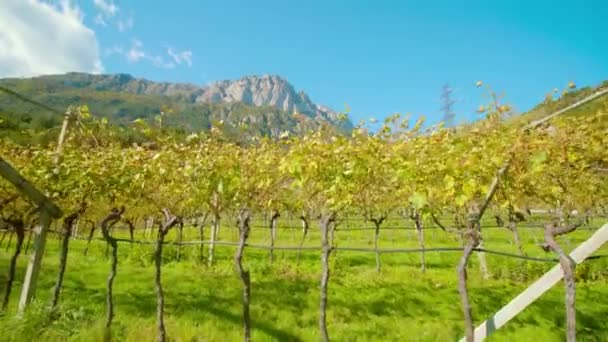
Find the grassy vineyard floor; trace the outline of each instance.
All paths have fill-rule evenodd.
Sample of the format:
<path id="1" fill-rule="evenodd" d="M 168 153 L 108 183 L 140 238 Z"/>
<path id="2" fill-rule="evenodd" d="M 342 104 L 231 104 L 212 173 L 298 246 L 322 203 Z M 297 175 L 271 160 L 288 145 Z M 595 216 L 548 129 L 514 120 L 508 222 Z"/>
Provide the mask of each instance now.
<path id="1" fill-rule="evenodd" d="M 330 337 L 337 341 L 453 341 L 462 336 L 463 328 L 455 268 L 460 253 L 427 253 L 427 273 L 419 272 L 419 254 L 383 254 L 381 274 L 375 272 L 375 254 L 340 251 L 332 255 L 328 315 Z M 49 240 L 38 290 L 38 302 L 20 320 L 14 317 L 27 257 L 21 256 L 9 314 L 0 319 L 1 341 L 98 341 L 102 339 L 106 279 L 110 263 L 104 258 L 105 244 L 99 241 L 93 242 L 88 256 L 83 255 L 84 241 L 72 240 L 61 303 L 61 314 L 51 319 L 45 309 L 57 272 L 58 258 L 56 237 Z M 165 251 L 163 281 L 166 294 L 166 326 L 171 341 L 241 341 L 240 283 L 232 262 L 234 248 L 221 246 L 216 248 L 216 264 L 211 268 L 198 261 L 198 247 L 189 246 L 182 248 L 182 261 L 175 261 L 176 247 L 168 246 Z M 249 248 L 245 253 L 245 266 L 251 270 L 253 341 L 317 341 L 318 280 L 320 272 L 319 251 L 303 251 L 301 263 L 297 265 L 295 251 L 275 251 L 275 264 L 268 265 L 268 251 Z M 113 332 L 117 341 L 153 341 L 155 334 L 155 298 L 153 282 L 153 245 L 119 245 L 119 266 L 114 288 L 116 313 Z M 470 269 L 470 289 L 475 320 L 480 322 L 498 309 L 550 268 L 553 264 L 526 262 L 488 254 L 488 262 L 493 278 L 483 281 L 477 271 L 477 259 L 473 257 Z M 608 262 L 605 258 L 581 264 L 577 269 L 577 328 L 580 341 L 608 341 Z M 565 317 L 561 283 L 491 337 L 489 341 L 563 341 Z M 413 231 L 387 230 L 381 232 L 381 247 L 418 247 Z M 336 232 L 337 246 L 372 247 L 372 230 L 344 231 Z M 486 248 L 515 252 L 509 232 L 503 229 L 489 229 L 484 232 Z M 526 252 L 535 256 L 548 256 L 535 245 L 541 240 L 542 230 L 521 228 Z M 426 234 L 427 247 L 458 246 L 458 239 L 440 231 L 428 230 Z M 300 230 L 280 229 L 276 245 L 297 245 Z M 591 235 L 592 231 L 578 231 L 560 242 L 570 250 Z M 5 251 L 6 240 L 0 252 L 0 279 L 4 287 L 11 250 Z M 268 230 L 253 229 L 250 242 L 268 243 Z M 221 240 L 236 240 L 236 231 L 226 225 L 220 233 Z M 318 246 L 317 231 L 312 229 L 307 245 Z M 187 239 L 195 239 L 195 229 L 186 229 Z M 608 249 L 605 245 L 597 254 L 608 254 Z M 172 231 L 167 241 L 176 238 Z M 143 239 L 139 231 L 135 239 Z"/>

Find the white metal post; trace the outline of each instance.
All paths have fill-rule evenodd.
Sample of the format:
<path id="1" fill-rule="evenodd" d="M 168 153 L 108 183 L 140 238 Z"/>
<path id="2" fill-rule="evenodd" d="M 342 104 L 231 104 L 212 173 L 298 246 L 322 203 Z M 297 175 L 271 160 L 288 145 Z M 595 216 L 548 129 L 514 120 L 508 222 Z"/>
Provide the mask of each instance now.
<path id="1" fill-rule="evenodd" d="M 492 333 L 504 325 L 561 280 L 563 276 L 563 271 L 559 263 L 550 270 L 491 317 L 485 321 L 475 329 L 474 338 L 475 341 L 482 341 Z M 595 232 L 591 237 L 570 253 L 570 256 L 578 265 L 608 241 L 608 224 L 606 224 Z M 463 338 L 459 341 L 464 342 L 466 338 Z"/>

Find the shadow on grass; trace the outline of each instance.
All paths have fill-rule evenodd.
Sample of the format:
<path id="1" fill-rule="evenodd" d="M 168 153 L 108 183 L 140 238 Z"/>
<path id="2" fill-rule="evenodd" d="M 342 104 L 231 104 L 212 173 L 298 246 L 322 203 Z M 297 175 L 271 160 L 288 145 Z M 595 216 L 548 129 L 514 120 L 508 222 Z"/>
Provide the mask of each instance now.
<path id="1" fill-rule="evenodd" d="M 173 316 L 182 317 L 189 317 L 195 321 L 202 321 L 207 318 L 206 315 L 210 314 L 235 325 L 235 329 L 241 328 L 242 320 L 242 316 L 231 312 L 224 308 L 231 307 L 235 300 L 227 300 L 224 298 L 213 296 L 196 296 L 191 293 L 179 293 L 173 295 L 180 299 L 166 304 L 165 308 L 166 312 Z M 143 317 L 153 317 L 156 312 L 156 304 L 154 294 L 150 293 L 135 293 L 121 294 L 116 296 L 116 305 L 121 307 L 123 311 Z M 286 331 L 277 328 L 268 322 L 262 320 L 257 317 L 252 317 L 252 330 L 260 330 L 278 340 L 285 341 L 301 341 L 300 338 Z"/>

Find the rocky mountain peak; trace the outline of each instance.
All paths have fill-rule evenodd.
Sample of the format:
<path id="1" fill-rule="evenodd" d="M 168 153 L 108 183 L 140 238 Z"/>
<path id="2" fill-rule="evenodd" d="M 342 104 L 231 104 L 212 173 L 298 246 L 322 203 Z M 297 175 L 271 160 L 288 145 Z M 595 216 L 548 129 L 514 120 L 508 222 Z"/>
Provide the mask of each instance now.
<path id="1" fill-rule="evenodd" d="M 272 106 L 290 113 L 297 112 L 312 117 L 320 116 L 327 119 L 335 119 L 336 113 L 326 107 L 315 104 L 304 91 L 296 92 L 295 88 L 288 81 L 277 75 L 266 75 L 256 76 L 246 76 L 234 81 L 224 80 L 213 84 L 205 88 L 201 95 L 195 99 L 198 102 L 215 103 L 220 102 L 240 102 L 254 106 Z"/>

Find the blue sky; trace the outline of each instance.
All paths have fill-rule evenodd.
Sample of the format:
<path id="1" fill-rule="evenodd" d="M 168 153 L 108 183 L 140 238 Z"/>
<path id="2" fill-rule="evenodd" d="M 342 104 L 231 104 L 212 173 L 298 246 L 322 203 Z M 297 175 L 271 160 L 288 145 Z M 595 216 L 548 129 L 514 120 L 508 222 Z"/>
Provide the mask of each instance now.
<path id="1" fill-rule="evenodd" d="M 123 72 L 154 80 L 202 84 L 254 74 L 278 74 L 289 80 L 297 89 L 306 91 L 314 101 L 341 111 L 348 103 L 353 121 L 371 117 L 382 118 L 394 112 L 410 113 L 414 116 L 424 115 L 434 122 L 441 118 L 439 96 L 442 85 L 447 82 L 455 89 L 457 120 L 476 118 L 474 112 L 478 105 L 488 101 L 474 84 L 479 79 L 506 95 L 506 100 L 522 112 L 541 101 L 545 93 L 556 87 L 563 89 L 571 79 L 580 86 L 597 84 L 608 78 L 608 29 L 604 22 L 608 7 L 608 1 L 408 1 L 316 0 L 300 1 L 274 0 L 240 1 L 233 0 L 167 1 L 83 0 L 71 4 L 79 7 L 83 24 L 94 32 L 104 73 Z"/>

